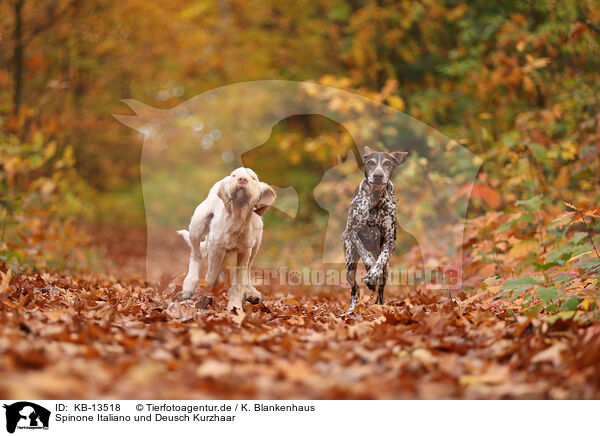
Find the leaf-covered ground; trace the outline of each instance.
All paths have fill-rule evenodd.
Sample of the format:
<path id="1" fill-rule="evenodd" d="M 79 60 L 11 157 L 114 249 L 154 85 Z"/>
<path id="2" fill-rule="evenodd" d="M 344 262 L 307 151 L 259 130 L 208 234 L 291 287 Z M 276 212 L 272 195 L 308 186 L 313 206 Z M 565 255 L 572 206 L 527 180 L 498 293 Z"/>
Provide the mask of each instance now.
<path id="1" fill-rule="evenodd" d="M 299 287 L 263 289 L 268 301 L 258 306 L 248 306 L 244 314 L 226 313 L 224 293 L 221 288 L 213 298 L 200 295 L 187 302 L 177 302 L 175 286 L 165 281 L 153 288 L 134 280 L 128 282 L 94 276 L 76 277 L 46 273 L 12 276 L 3 273 L 0 285 L 0 398 L 251 398 L 364 399 L 465 398 L 600 398 L 600 325 L 559 320 L 551 324 L 536 319 L 510 315 L 493 304 L 490 291 L 450 296 L 443 292 L 412 289 L 391 290 L 387 306 L 375 306 L 371 295 L 364 295 L 356 315 L 340 316 L 347 304 L 348 290 L 339 288 L 326 293 Z"/>

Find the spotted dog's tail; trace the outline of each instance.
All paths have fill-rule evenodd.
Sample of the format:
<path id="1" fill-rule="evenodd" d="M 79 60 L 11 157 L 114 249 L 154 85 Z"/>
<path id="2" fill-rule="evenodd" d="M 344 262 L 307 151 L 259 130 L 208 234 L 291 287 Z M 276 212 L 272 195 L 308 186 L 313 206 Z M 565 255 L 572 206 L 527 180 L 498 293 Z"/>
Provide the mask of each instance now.
<path id="1" fill-rule="evenodd" d="M 180 235 L 181 235 L 190 248 L 192 248 L 191 239 L 190 241 L 189 232 L 186 230 L 180 230 L 176 232 Z"/>

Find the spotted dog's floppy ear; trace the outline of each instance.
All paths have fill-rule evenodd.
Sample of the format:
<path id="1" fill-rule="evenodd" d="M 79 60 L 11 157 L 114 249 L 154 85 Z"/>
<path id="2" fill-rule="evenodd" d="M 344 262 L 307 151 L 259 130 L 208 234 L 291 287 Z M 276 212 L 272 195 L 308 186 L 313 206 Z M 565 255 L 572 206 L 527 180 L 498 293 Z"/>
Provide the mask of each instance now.
<path id="1" fill-rule="evenodd" d="M 254 209 L 254 212 L 262 216 L 269 206 L 273 204 L 276 198 L 275 191 L 267 184 L 263 182 L 260 182 L 259 185 L 261 196 L 257 204 Z"/>
<path id="2" fill-rule="evenodd" d="M 391 152 L 393 153 L 389 153 L 396 163 L 396 165 L 401 165 L 406 159 L 408 155 L 408 152 Z"/>
<path id="3" fill-rule="evenodd" d="M 365 146 L 364 148 L 363 157 L 363 162 L 365 158 L 373 152 L 368 146 Z"/>

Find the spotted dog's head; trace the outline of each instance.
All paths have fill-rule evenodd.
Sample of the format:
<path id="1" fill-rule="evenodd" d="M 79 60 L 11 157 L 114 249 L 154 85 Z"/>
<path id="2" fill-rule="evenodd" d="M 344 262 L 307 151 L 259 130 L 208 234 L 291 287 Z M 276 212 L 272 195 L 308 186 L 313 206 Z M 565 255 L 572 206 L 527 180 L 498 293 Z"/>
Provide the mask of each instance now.
<path id="1" fill-rule="evenodd" d="M 394 169 L 406 160 L 408 152 L 380 152 L 372 151 L 367 145 L 364 149 L 363 158 L 365 177 L 370 185 L 386 185 L 391 177 Z"/>

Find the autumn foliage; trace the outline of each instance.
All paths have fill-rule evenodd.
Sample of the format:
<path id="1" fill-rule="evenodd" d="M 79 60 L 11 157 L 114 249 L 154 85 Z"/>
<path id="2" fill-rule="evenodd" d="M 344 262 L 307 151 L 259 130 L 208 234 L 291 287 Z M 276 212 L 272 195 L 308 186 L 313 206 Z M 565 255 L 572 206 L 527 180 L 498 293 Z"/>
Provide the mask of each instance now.
<path id="1" fill-rule="evenodd" d="M 0 5 L 0 398 L 600 398 L 600 81 L 600 9 L 592 0 L 483 2 L 471 0 L 381 1 L 301 0 L 288 5 L 276 2 L 174 0 L 170 2 L 77 0 L 7 0 Z M 374 297 L 366 292 L 356 313 L 342 317 L 349 293 L 346 287 L 264 286 L 266 301 L 241 313 L 227 313 L 223 287 L 212 293 L 202 288 L 192 301 L 179 301 L 180 277 L 186 266 L 186 248 L 174 232 L 212 184 L 230 171 L 233 164 L 226 154 L 187 171 L 199 198 L 179 198 L 167 172 L 157 184 L 166 199 L 158 214 L 170 225 L 154 229 L 164 246 L 157 263 L 170 267 L 158 281 L 145 277 L 146 219 L 139 175 L 143 136 L 118 123 L 110 114 L 132 115 L 118 100 L 129 97 L 158 108 L 169 109 L 203 92 L 229 83 L 265 79 L 309 81 L 353 92 L 407 114 L 455 140 L 420 155 L 414 147 L 398 180 L 410 201 L 398 205 L 399 215 L 410 212 L 426 221 L 437 203 L 415 195 L 421 185 L 437 186 L 449 173 L 428 170 L 433 157 L 455 170 L 474 165 L 481 168 L 474 181 L 460 180 L 450 204 L 469 201 L 461 254 L 437 253 L 463 267 L 461 288 L 432 290 L 418 285 L 390 287 L 385 306 L 374 306 Z M 273 128 L 268 149 L 246 158 L 278 182 L 288 182 L 298 190 L 302 207 L 294 222 L 276 210 L 265 214 L 265 242 L 256 263 L 283 262 L 295 267 L 313 266 L 323 242 L 315 228 L 324 226 L 328 217 L 314 195 L 335 197 L 353 190 L 357 181 L 316 185 L 354 147 L 346 129 L 329 120 L 310 115 L 288 118 Z M 395 265 L 422 268 L 420 246 L 408 235 L 400 235 Z M 476 156 L 472 159 L 451 152 L 460 145 Z M 341 111 L 361 110 L 345 106 L 335 101 Z"/>

